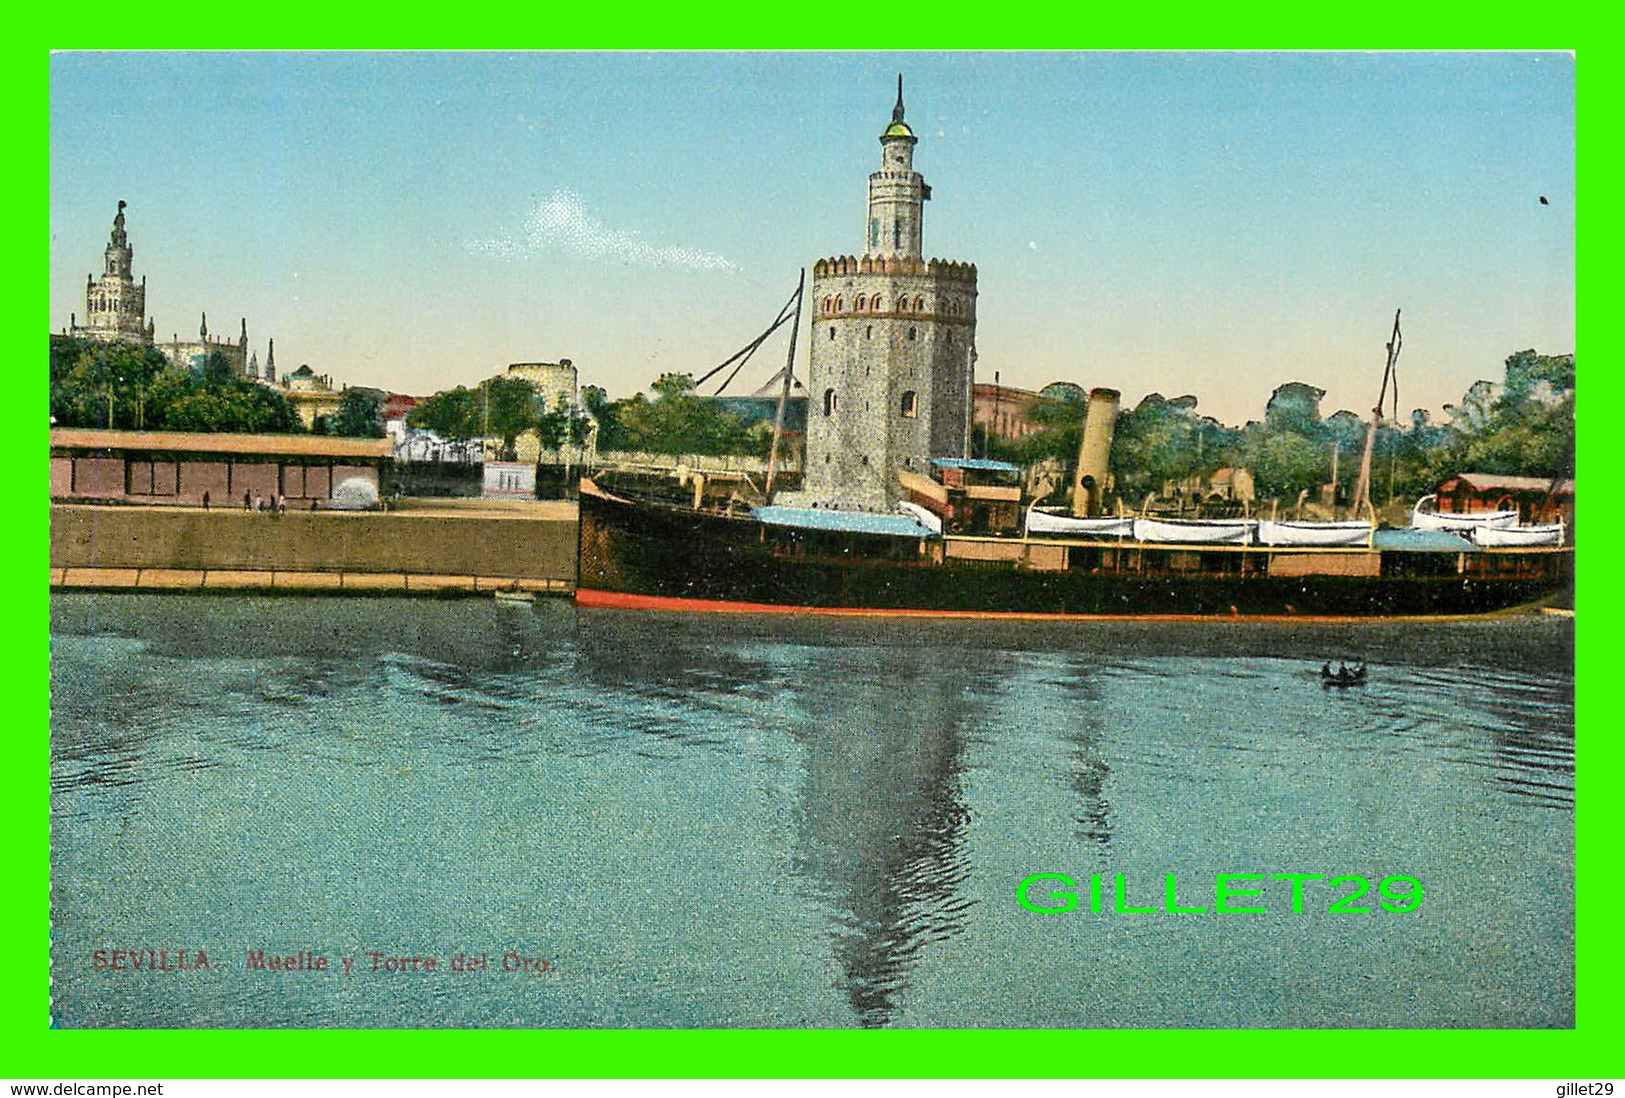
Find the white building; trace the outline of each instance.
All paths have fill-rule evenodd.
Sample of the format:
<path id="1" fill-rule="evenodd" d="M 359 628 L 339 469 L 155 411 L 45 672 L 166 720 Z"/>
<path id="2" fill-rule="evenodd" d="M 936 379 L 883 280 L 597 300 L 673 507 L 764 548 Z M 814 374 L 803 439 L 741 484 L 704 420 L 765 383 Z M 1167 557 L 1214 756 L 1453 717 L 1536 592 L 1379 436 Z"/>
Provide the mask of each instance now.
<path id="1" fill-rule="evenodd" d="M 486 461 L 483 468 L 482 498 L 518 498 L 535 499 L 536 479 L 536 470 L 533 464 L 521 462 L 502 462 Z"/>

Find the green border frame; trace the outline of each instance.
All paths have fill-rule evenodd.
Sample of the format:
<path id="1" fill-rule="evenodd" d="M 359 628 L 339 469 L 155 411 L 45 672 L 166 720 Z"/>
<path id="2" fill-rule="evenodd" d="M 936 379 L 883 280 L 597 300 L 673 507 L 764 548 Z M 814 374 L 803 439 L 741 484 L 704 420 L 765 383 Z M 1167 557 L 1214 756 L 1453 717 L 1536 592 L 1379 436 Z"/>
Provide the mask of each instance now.
<path id="1" fill-rule="evenodd" d="M 1615 635 L 1614 524 L 1597 511 L 1579 573 L 1577 902 L 1577 1029 L 1566 1031 L 280 1031 L 55 1031 L 47 1029 L 48 677 L 48 523 L 46 462 L 45 375 L 37 366 L 40 336 L 48 329 L 48 292 L 28 256 L 48 251 L 48 53 L 52 48 L 309 47 L 657 49 L 853 48 L 874 22 L 841 29 L 851 10 L 836 8 L 826 24 L 805 4 L 775 11 L 732 3 L 700 15 L 690 9 L 625 10 L 615 29 L 597 25 L 592 10 L 564 17 L 532 7 L 457 13 L 396 7 L 343 12 L 298 3 L 264 8 L 65 9 L 23 15 L 5 66 L 11 147 L 25 168 L 7 176 L 14 257 L 4 340 L 23 412 L 11 429 L 13 466 L 0 498 L 8 566 L 0 570 L 10 708 L 0 809 L 10 845 L 0 1008 L 8 1046 L 0 1066 L 9 1078 L 818 1077 L 1363 1077 L 1599 1079 L 1617 1071 L 1625 950 L 1616 942 L 1620 755 L 1602 685 Z M 1140 18 L 1078 5 L 993 11 L 954 1 L 911 10 L 908 35 L 919 48 L 1301 48 L 1306 41 L 1358 48 L 1395 41 L 1411 48 L 1577 49 L 1578 129 L 1587 136 L 1579 194 L 1611 204 L 1610 167 L 1618 141 L 1613 52 L 1581 15 L 1534 6 L 1419 11 L 1415 5 L 1243 12 L 1210 6 L 1190 14 L 1164 8 Z M 1578 250 L 1583 297 L 1608 315 L 1617 216 L 1583 218 L 1587 246 Z M 1581 467 L 1603 468 L 1600 414 L 1582 413 Z M 1584 358 L 1605 363 L 1612 339 L 1592 328 Z"/>

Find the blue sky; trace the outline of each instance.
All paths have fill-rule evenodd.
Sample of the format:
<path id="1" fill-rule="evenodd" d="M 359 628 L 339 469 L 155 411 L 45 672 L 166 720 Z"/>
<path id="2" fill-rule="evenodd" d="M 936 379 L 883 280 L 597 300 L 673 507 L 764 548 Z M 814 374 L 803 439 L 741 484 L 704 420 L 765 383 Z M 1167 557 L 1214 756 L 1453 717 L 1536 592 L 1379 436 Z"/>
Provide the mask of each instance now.
<path id="1" fill-rule="evenodd" d="M 268 335 L 284 372 L 304 363 L 341 381 L 421 394 L 495 374 L 511 361 L 573 359 L 584 380 L 624 396 L 666 371 L 706 372 L 769 324 L 804 264 L 862 247 L 866 182 L 902 71 L 918 167 L 935 192 L 926 210 L 925 252 L 979 265 L 978 379 L 1034 388 L 1056 379 L 1200 398 L 1200 409 L 1233 424 L 1257 417 L 1274 386 L 1295 379 L 1328 389 L 1324 412 L 1373 404 L 1394 309 L 1404 308 L 1401 403 L 1436 410 L 1526 346 L 1552 354 L 1574 350 L 1574 60 L 1567 54 L 744 54 L 275 54 L 57 53 L 51 61 L 51 329 L 82 310 L 85 274 L 98 273 L 115 202 L 124 198 L 136 262 L 160 336 L 195 334 L 203 310 L 213 331 L 235 333 L 243 315 L 262 360 Z M 735 387 L 760 385 L 782 362 L 783 343 L 768 347 Z"/>

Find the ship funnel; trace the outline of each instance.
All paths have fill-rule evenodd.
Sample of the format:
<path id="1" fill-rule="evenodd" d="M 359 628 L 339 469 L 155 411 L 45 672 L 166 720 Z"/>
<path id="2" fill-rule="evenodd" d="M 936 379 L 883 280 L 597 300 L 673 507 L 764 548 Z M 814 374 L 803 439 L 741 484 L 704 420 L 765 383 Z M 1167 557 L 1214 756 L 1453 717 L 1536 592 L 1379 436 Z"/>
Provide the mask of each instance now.
<path id="1" fill-rule="evenodd" d="M 1120 399 L 1119 391 L 1107 388 L 1095 388 L 1090 391 L 1086 420 L 1073 482 L 1072 513 L 1075 517 L 1086 517 L 1100 513 L 1109 471 L 1109 460 Z"/>

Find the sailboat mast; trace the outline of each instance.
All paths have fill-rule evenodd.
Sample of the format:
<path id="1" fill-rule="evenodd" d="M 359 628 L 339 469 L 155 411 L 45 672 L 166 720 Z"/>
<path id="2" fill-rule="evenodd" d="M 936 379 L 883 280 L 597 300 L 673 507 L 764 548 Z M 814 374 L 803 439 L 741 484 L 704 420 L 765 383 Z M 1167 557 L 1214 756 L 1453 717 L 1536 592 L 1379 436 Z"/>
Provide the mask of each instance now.
<path id="1" fill-rule="evenodd" d="M 1353 502 L 1357 516 L 1362 505 L 1367 508 L 1372 507 L 1369 495 L 1372 459 L 1376 432 L 1382 416 L 1382 406 L 1386 399 L 1390 380 L 1393 376 L 1401 344 L 1400 319 L 1400 310 L 1396 310 L 1392 333 L 1387 346 L 1387 359 L 1378 401 L 1373 411 L 1373 417 L 1368 426 Z M 1397 377 L 1394 381 L 1397 405 Z"/>
<path id="2" fill-rule="evenodd" d="M 793 383 L 793 367 L 805 281 L 805 268 L 802 267 L 795 297 L 795 315 L 790 332 L 789 345 L 782 386 L 777 405 L 764 490 L 764 503 L 771 504 L 776 472 L 779 447 L 782 436 L 785 411 Z"/>

